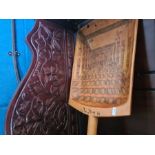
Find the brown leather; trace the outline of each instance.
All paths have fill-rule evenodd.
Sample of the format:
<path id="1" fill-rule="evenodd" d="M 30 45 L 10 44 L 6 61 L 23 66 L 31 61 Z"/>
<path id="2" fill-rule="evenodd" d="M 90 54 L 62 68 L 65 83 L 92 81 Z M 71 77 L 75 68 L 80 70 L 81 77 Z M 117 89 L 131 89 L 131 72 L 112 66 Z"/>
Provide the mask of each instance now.
<path id="1" fill-rule="evenodd" d="M 75 111 L 68 106 L 68 97 L 71 78 L 71 74 L 73 59 L 74 45 L 74 41 L 73 34 L 67 31 L 63 28 L 53 23 L 42 20 L 37 20 L 35 26 L 27 38 L 27 41 L 33 53 L 33 60 L 30 68 L 26 76 L 22 82 L 12 101 L 7 115 L 6 128 L 6 133 L 9 134 L 77 134 L 78 132 L 77 119 Z"/>

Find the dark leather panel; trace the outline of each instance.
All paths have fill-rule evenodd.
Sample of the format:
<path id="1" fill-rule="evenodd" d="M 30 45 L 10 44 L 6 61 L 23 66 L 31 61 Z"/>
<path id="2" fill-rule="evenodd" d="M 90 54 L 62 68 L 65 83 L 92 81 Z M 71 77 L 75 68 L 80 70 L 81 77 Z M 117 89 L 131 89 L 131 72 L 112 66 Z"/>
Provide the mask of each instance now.
<path id="1" fill-rule="evenodd" d="M 27 41 L 33 53 L 33 61 L 27 75 L 21 84 L 13 99 L 8 112 L 6 124 L 6 133 L 9 134 L 77 134 L 78 132 L 77 119 L 75 111 L 68 106 L 68 98 L 71 76 L 72 67 L 74 50 L 74 41 L 73 34 L 67 31 L 63 28 L 51 22 L 48 22 L 44 20 L 37 20 L 36 24 L 31 33 L 27 36 Z"/>
<path id="2" fill-rule="evenodd" d="M 154 125 L 155 119 L 155 92 L 153 91 L 134 91 L 133 102 L 133 108 L 132 106 L 133 111 L 131 116 L 125 119 L 125 130 L 126 134 L 139 134 L 137 135 L 144 134 L 155 134 L 155 123 Z"/>
<path id="3" fill-rule="evenodd" d="M 59 25 L 61 25 L 67 29 L 73 31 L 73 32 L 77 32 L 79 28 L 91 21 L 91 19 L 48 19 L 48 21 L 55 23 Z"/>
<path id="4" fill-rule="evenodd" d="M 138 75 L 135 79 L 135 89 L 139 89 L 137 90 L 142 89 L 146 89 L 144 90 L 151 89 L 155 89 L 155 74 L 143 74 L 141 75 L 142 74 Z"/>

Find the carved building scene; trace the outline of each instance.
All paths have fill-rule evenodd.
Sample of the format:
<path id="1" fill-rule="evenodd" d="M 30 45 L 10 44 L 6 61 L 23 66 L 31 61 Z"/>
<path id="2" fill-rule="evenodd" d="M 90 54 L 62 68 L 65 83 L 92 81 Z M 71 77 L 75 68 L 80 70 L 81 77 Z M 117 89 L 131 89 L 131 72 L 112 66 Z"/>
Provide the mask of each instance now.
<path id="1" fill-rule="evenodd" d="M 40 19 L 36 20 L 30 19 L 0 19 L 0 49 L 1 53 L 0 62 L 0 134 L 15 135 L 83 135 L 88 134 L 111 135 L 128 135 L 155 134 L 155 129 L 154 125 L 155 117 L 155 47 L 155 20 L 151 19 L 138 19 L 90 19 Z"/>

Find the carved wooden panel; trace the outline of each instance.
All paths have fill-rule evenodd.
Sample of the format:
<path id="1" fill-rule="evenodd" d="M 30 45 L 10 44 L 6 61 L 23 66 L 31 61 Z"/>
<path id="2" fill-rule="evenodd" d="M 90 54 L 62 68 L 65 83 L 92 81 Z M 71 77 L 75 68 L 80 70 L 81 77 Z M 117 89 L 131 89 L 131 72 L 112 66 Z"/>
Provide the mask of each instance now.
<path id="1" fill-rule="evenodd" d="M 42 20 L 37 20 L 36 24 L 31 33 L 27 36 L 27 41 L 33 53 L 33 61 L 27 75 L 20 86 L 10 106 L 7 117 L 6 126 L 6 133 L 9 134 L 77 134 L 78 130 L 77 123 L 78 125 L 75 111 L 68 106 L 68 98 L 71 76 L 72 67 L 74 50 L 74 40 L 72 32 L 68 32 L 63 28 L 53 23 Z"/>
<path id="2" fill-rule="evenodd" d="M 130 113 L 131 98 L 133 78 L 133 71 L 135 52 L 135 48 L 137 29 L 137 20 L 94 20 L 79 31 L 76 42 L 75 56 L 74 61 L 74 65 L 73 69 L 71 86 L 70 99 L 70 105 L 82 112 L 89 115 L 93 115 L 98 117 L 105 116 L 120 116 L 129 115 Z"/>

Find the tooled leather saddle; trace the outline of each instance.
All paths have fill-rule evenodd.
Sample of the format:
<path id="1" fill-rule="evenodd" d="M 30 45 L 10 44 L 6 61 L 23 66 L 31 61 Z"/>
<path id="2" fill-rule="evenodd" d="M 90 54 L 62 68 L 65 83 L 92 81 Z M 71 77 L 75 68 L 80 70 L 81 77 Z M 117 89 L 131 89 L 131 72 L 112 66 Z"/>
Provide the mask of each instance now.
<path id="1" fill-rule="evenodd" d="M 71 134 L 78 134 L 78 130 L 77 115 L 73 109 L 68 106 L 68 97 L 71 78 L 72 65 L 73 61 L 74 49 L 74 34 L 59 25 L 53 23 L 45 20 L 37 20 L 35 25 L 33 29 L 28 36 L 27 39 L 28 44 L 32 51 L 33 55 L 33 60 L 30 68 L 26 76 L 20 85 L 11 103 L 7 114 L 6 127 L 6 134 Z"/>

